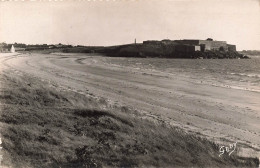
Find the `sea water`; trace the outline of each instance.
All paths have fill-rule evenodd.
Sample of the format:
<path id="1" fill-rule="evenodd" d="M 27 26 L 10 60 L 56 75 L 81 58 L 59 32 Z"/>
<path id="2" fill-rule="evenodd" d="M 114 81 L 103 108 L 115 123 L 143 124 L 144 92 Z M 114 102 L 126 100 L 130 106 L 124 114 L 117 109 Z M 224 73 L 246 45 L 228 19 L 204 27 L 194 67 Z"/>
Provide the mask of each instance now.
<path id="1" fill-rule="evenodd" d="M 252 56 L 251 59 L 177 59 L 155 58 L 116 58 L 109 60 L 114 64 L 125 66 L 129 66 L 133 67 L 137 69 L 143 69 L 160 71 L 172 75 L 182 76 L 194 82 L 198 82 L 221 87 L 226 87 L 235 89 L 239 89 L 251 91 L 260 92 L 260 56 Z"/>

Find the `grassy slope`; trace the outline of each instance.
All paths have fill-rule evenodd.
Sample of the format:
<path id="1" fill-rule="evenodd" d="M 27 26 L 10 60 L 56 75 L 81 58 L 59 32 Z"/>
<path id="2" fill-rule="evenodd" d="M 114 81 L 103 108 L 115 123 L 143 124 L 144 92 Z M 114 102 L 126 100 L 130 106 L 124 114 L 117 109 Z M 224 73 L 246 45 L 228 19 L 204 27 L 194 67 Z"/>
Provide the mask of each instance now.
<path id="1" fill-rule="evenodd" d="M 95 167 L 108 166 L 115 167 L 154 166 L 158 167 L 175 166 L 187 167 L 196 166 L 214 167 L 251 166 L 256 167 L 257 159 L 247 159 L 237 157 L 235 153 L 230 156 L 218 157 L 218 146 L 210 141 L 191 135 L 189 135 L 176 128 L 170 128 L 163 125 L 159 125 L 147 120 L 141 119 L 138 112 L 126 107 L 109 106 L 103 98 L 99 100 L 81 95 L 73 92 L 66 91 L 60 92 L 38 80 L 26 77 L 13 77 L 10 74 L 1 76 L 2 88 L 0 95 L 0 100 L 3 104 L 0 119 L 2 127 L 1 132 L 4 150 L 8 152 L 4 156 L 4 162 L 6 165 L 30 167 Z"/>

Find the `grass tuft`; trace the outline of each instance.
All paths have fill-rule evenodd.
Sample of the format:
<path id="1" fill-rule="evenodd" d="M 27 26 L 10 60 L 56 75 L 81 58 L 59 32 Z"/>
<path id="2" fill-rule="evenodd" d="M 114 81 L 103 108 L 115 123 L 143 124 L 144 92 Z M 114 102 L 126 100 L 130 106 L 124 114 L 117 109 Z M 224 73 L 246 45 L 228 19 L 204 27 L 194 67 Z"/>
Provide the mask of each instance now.
<path id="1" fill-rule="evenodd" d="M 234 167 L 255 167 L 259 164 L 258 159 L 237 157 L 236 152 L 230 156 L 218 157 L 218 145 L 206 139 L 185 133 L 181 129 L 168 127 L 156 124 L 150 121 L 138 118 L 140 114 L 136 111 L 128 107 L 110 107 L 105 99 L 98 100 L 81 95 L 74 92 L 66 91 L 60 92 L 39 81 L 25 76 L 21 77 L 16 77 L 2 76 L 1 81 L 5 81 L 0 96 L 0 101 L 3 103 L 0 120 L 2 124 L 1 134 L 5 153 L 3 163 L 5 165 L 15 167 L 152 167 Z"/>

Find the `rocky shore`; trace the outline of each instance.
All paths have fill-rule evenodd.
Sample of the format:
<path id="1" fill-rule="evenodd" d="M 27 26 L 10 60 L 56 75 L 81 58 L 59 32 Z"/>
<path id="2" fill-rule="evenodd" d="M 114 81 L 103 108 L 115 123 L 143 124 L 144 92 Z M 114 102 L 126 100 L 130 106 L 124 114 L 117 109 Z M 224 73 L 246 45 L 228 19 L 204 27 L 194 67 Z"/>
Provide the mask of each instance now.
<path id="1" fill-rule="evenodd" d="M 195 52 L 191 54 L 191 58 L 200 59 L 200 58 L 203 59 L 249 59 L 249 57 L 245 55 L 241 54 L 237 53 L 239 52 L 233 51 L 226 51 L 228 52 L 220 51 L 208 51 L 204 52 L 198 51 L 196 52 Z"/>

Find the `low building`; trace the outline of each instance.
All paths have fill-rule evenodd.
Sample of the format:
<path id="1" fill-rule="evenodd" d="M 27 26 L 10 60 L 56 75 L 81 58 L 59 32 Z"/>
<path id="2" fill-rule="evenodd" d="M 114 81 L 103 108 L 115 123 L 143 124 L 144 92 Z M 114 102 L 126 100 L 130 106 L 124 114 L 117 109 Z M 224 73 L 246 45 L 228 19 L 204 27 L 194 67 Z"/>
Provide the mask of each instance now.
<path id="1" fill-rule="evenodd" d="M 190 40 L 186 39 L 182 40 L 177 40 L 175 41 L 181 44 L 194 45 L 201 46 L 201 51 L 213 50 L 214 51 L 219 50 L 228 51 L 228 47 L 226 41 L 214 41 L 213 39 L 209 38 L 206 40 Z"/>
<path id="2" fill-rule="evenodd" d="M 5 47 L 4 43 L 0 43 L 0 52 L 4 52 L 4 49 Z"/>
<path id="3" fill-rule="evenodd" d="M 229 51 L 236 51 L 236 45 L 227 44 L 228 50 Z"/>
<path id="4" fill-rule="evenodd" d="M 166 46 L 174 48 L 175 51 L 178 52 L 186 52 L 203 51 L 201 52 L 208 51 L 236 51 L 236 47 L 235 45 L 227 44 L 227 42 L 225 41 L 214 41 L 213 39 L 209 38 L 205 40 L 190 39 L 178 40 L 173 40 L 165 39 L 161 41 L 151 40 L 142 42 L 146 45 L 161 46 Z"/>
<path id="5" fill-rule="evenodd" d="M 10 52 L 10 48 L 7 46 L 0 46 L 0 51 L 1 53 L 5 53 Z"/>
<path id="6" fill-rule="evenodd" d="M 175 46 L 175 51 L 178 52 L 183 52 L 188 53 L 197 51 L 201 51 L 201 46 L 197 45 L 190 45 L 184 44 L 180 44 Z"/>

